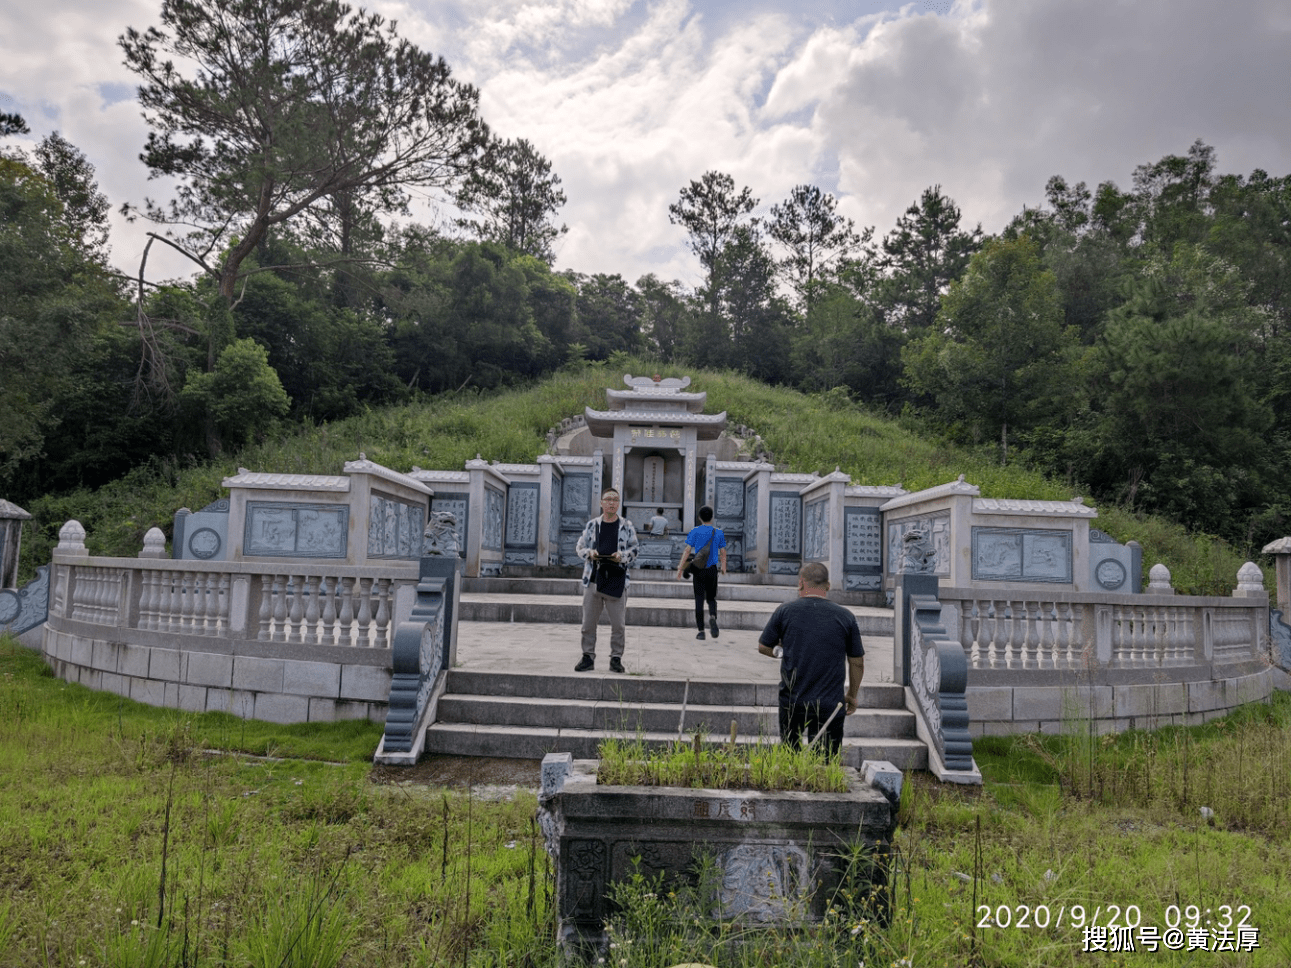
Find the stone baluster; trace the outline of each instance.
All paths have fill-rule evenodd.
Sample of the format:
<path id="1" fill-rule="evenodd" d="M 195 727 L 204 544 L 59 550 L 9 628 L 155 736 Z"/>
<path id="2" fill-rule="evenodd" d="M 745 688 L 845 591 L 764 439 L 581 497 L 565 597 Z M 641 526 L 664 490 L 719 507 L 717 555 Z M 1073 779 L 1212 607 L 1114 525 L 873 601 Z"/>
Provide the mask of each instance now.
<path id="1" fill-rule="evenodd" d="M 988 614 L 990 626 L 989 651 L 990 655 L 990 668 L 1007 668 L 1007 650 L 1005 649 L 1003 611 L 1002 603 L 991 599 Z"/>
<path id="2" fill-rule="evenodd" d="M 372 617 L 371 600 L 372 579 L 362 578 L 356 580 L 356 596 L 358 600 L 358 607 L 356 619 L 356 637 L 355 646 L 370 647 L 369 628 Z"/>
<path id="3" fill-rule="evenodd" d="M 1038 635 L 1036 609 L 1031 608 L 1034 603 L 1029 602 L 1024 599 L 1020 602 L 1022 613 L 1021 643 L 1022 649 L 1022 669 L 1038 669 Z"/>
<path id="4" fill-rule="evenodd" d="M 272 641 L 284 643 L 287 639 L 287 597 L 289 593 L 288 580 L 286 576 L 277 575 L 273 576 L 273 614 L 274 628 Z"/>
<path id="5" fill-rule="evenodd" d="M 207 621 L 208 634 L 220 635 L 227 626 L 227 621 L 229 597 L 228 593 L 230 580 L 229 574 L 210 574 L 208 580 Z"/>
<path id="6" fill-rule="evenodd" d="M 261 575 L 259 579 L 260 591 L 260 604 L 257 616 L 257 639 L 261 641 L 270 641 L 272 632 L 272 610 L 271 603 L 272 581 L 271 576 Z"/>
<path id="7" fill-rule="evenodd" d="M 304 627 L 302 631 L 302 640 L 312 644 L 317 644 L 319 640 L 319 630 L 318 626 L 320 615 L 319 588 L 319 577 L 310 575 L 305 578 L 305 591 L 307 602 L 304 618 Z"/>
<path id="8" fill-rule="evenodd" d="M 374 621 L 375 629 L 373 647 L 380 649 L 389 649 L 388 630 L 390 615 L 391 579 L 386 578 L 378 579 L 377 600 L 378 604 Z"/>
<path id="9" fill-rule="evenodd" d="M 1006 633 L 1004 643 L 1007 653 L 1007 660 L 1006 667 L 1012 669 L 1022 669 L 1025 664 L 1024 652 L 1025 646 L 1025 625 L 1019 618 L 1017 607 L 1017 603 L 1011 600 L 1007 600 L 1001 603 L 1005 607 L 1004 626 Z"/>
<path id="10" fill-rule="evenodd" d="M 150 630 L 159 630 L 162 626 L 162 610 L 163 593 L 168 573 L 163 571 L 154 571 L 149 573 L 147 585 L 147 623 L 145 627 Z"/>
<path id="11" fill-rule="evenodd" d="M 354 617 L 354 610 L 353 603 L 355 579 L 348 577 L 342 577 L 341 582 L 342 588 L 340 601 L 339 630 L 339 644 L 343 646 L 355 646 L 353 625 Z"/>
<path id="12" fill-rule="evenodd" d="M 302 643 L 302 623 L 304 612 L 304 577 L 299 575 L 290 575 L 288 583 L 288 588 L 290 597 L 289 630 L 286 641 L 290 643 Z"/>
<path id="13" fill-rule="evenodd" d="M 339 589 L 339 580 L 324 576 L 320 582 L 320 590 L 323 600 L 321 615 L 321 628 L 320 641 L 325 645 L 335 645 L 334 635 L 337 612 L 336 605 L 336 593 Z"/>
<path id="14" fill-rule="evenodd" d="M 1079 652 L 1078 646 L 1079 638 L 1075 607 L 1070 603 L 1063 603 L 1061 609 L 1063 634 L 1062 665 L 1066 669 L 1078 668 Z"/>
<path id="15" fill-rule="evenodd" d="M 207 607 L 207 576 L 202 573 L 194 572 L 191 576 L 192 600 L 192 624 L 191 629 L 194 634 L 202 634 L 204 630 Z"/>
<path id="16" fill-rule="evenodd" d="M 978 600 L 972 599 L 963 603 L 960 612 L 960 641 L 969 643 L 968 655 L 970 668 L 981 668 L 983 660 L 981 644 L 978 637 L 982 624 Z"/>
<path id="17" fill-rule="evenodd" d="M 1040 613 L 1041 631 L 1040 635 L 1041 657 L 1040 662 L 1041 668 L 1050 669 L 1055 669 L 1059 667 L 1059 658 L 1058 637 L 1059 633 L 1056 603 L 1052 602 L 1040 602 Z"/>

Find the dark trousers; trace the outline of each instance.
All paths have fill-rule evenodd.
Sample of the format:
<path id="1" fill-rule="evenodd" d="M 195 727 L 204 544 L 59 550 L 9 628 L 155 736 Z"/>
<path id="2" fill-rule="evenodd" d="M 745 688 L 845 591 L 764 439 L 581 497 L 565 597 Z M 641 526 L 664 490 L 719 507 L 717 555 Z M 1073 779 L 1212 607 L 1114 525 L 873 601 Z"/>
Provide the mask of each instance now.
<path id="1" fill-rule="evenodd" d="M 717 613 L 717 605 L 716 598 L 718 586 L 719 567 L 703 568 L 692 568 L 692 580 L 694 593 L 696 622 L 699 630 L 704 630 L 704 605 L 706 600 L 711 620 L 716 623 Z"/>
<path id="2" fill-rule="evenodd" d="M 827 707 L 815 703 L 803 705 L 787 705 L 782 703 L 779 708 L 779 724 L 781 741 L 787 745 L 795 747 L 803 744 L 802 733 L 806 733 L 805 742 L 811 742 L 833 711 L 833 706 Z M 840 753 L 844 731 L 844 710 L 839 710 L 818 745 L 823 746 L 831 756 Z"/>

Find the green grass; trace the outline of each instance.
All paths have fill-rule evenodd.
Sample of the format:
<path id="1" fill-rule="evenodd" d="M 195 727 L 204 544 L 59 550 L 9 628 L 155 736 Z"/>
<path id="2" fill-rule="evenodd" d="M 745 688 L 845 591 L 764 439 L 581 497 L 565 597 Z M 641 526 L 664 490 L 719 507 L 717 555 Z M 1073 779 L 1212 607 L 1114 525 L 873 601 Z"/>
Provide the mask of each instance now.
<path id="1" fill-rule="evenodd" d="M 749 789 L 769 791 L 842 792 L 848 790 L 848 780 L 839 756 L 830 756 L 819 748 L 791 748 L 775 742 L 750 746 L 720 745 L 706 744 L 698 731 L 691 741 L 678 741 L 666 747 L 649 747 L 642 737 L 623 739 L 612 737 L 603 741 L 598 748 L 597 783 L 612 785 L 666 786 L 717 789 Z"/>
<path id="2" fill-rule="evenodd" d="M 613 365 L 580 363 L 529 387 L 485 393 L 468 391 L 441 395 L 403 406 L 384 408 L 321 427 L 295 427 L 215 464 L 184 466 L 160 461 L 137 469 L 124 479 L 100 489 L 37 499 L 26 507 L 35 518 L 24 527 L 23 581 L 29 580 L 36 566 L 48 561 L 62 524 L 73 517 L 85 526 L 90 554 L 136 556 L 148 529 L 157 525 L 169 534 L 177 508 L 199 509 L 222 496 L 221 481 L 241 466 L 272 473 L 335 474 L 360 454 L 394 469 L 457 469 L 477 455 L 502 462 L 531 462 L 548 449 L 546 433 L 566 417 L 582 414 L 585 406 L 604 410 L 606 387 L 620 387 L 623 372 L 653 373 L 659 365 L 642 359 L 620 359 Z M 662 376 L 692 376 L 691 391 L 707 392 L 707 412 L 727 412 L 730 427 L 747 426 L 760 435 L 782 471 L 829 473 L 839 466 L 856 484 L 901 485 L 911 491 L 947 483 L 962 474 L 988 497 L 1070 500 L 1073 490 L 1020 465 L 1001 467 L 989 452 L 951 446 L 922 436 L 902 422 L 868 411 L 837 390 L 815 395 L 765 385 L 741 375 L 663 367 Z M 1176 588 L 1229 594 L 1244 558 L 1222 542 L 1156 519 L 1139 517 L 1102 505 L 1097 525 L 1120 541 L 1137 540 L 1144 546 L 1144 570 L 1159 561 L 1171 568 Z"/>
<path id="3" fill-rule="evenodd" d="M 47 673 L 40 657 L 7 639 L 0 643 L 0 966 L 72 966 L 437 966 L 558 968 L 553 926 L 553 876 L 534 821 L 535 797 L 522 789 L 510 799 L 487 800 L 470 792 L 377 783 L 368 760 L 377 742 L 377 727 L 334 725 L 287 728 L 156 709 L 63 683 Z M 892 854 L 891 871 L 890 921 L 848 895 L 835 898 L 825 923 L 806 930 L 758 930 L 711 918 L 711 899 L 699 891 L 662 891 L 643 881 L 620 889 L 607 966 L 637 968 L 701 961 L 718 967 L 879 965 L 1085 968 L 1090 965 L 1284 967 L 1291 963 L 1291 697 L 1280 695 L 1203 726 L 1099 737 L 1073 718 L 1065 735 L 995 738 L 976 744 L 985 786 L 963 789 L 908 775 Z M 1107 925 L 1112 907 L 1162 929 L 1170 919 L 1222 918 L 1225 904 L 1258 929 L 1259 948 L 1249 952 L 1086 953 L 1081 923 Z M 1048 915 L 1048 928 L 1016 926 L 1022 911 Z"/>

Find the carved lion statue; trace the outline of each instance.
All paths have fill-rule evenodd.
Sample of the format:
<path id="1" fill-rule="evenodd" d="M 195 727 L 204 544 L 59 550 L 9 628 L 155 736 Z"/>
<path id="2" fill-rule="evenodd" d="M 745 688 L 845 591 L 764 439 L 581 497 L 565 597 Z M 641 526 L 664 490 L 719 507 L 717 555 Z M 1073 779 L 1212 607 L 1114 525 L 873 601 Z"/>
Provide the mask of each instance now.
<path id="1" fill-rule="evenodd" d="M 456 528 L 457 522 L 453 511 L 432 511 L 425 532 L 422 552 L 423 556 L 441 556 L 456 557 L 461 551 Z"/>
<path id="2" fill-rule="evenodd" d="M 930 574 L 934 572 L 936 552 L 928 533 L 918 527 L 906 532 L 902 537 L 903 545 L 900 562 L 899 572 L 909 574 Z"/>

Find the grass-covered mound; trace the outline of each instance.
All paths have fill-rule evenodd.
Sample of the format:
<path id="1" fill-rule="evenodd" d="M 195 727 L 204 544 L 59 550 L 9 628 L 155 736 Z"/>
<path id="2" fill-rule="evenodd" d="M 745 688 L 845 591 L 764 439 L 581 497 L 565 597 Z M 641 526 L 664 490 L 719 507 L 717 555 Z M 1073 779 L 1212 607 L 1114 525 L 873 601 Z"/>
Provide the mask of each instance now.
<path id="1" fill-rule="evenodd" d="M 177 508 L 199 509 L 222 496 L 220 482 L 240 466 L 271 473 L 336 474 L 360 453 L 392 469 L 457 469 L 478 454 L 493 461 L 527 463 L 548 450 L 547 433 L 565 417 L 582 414 L 585 406 L 604 409 L 606 388 L 622 386 L 622 373 L 653 373 L 656 364 L 632 359 L 572 367 L 530 387 L 489 393 L 461 392 L 382 409 L 325 426 L 292 428 L 221 461 L 149 465 L 102 489 L 41 498 L 26 507 L 35 517 L 24 534 L 24 574 L 29 578 L 37 565 L 48 561 L 62 523 L 73 518 L 85 525 L 91 554 L 137 556 L 147 529 L 157 526 L 169 534 Z M 1069 500 L 1076 492 L 1019 464 L 1000 467 L 994 450 L 972 451 L 931 440 L 900 421 L 870 412 L 837 390 L 815 395 L 765 385 L 740 375 L 666 368 L 663 376 L 692 376 L 691 390 L 707 392 L 707 412 L 727 412 L 730 426 L 745 425 L 760 435 L 781 471 L 827 473 L 838 467 L 859 484 L 900 485 L 911 491 L 947 483 L 962 474 L 988 497 Z M 1168 565 L 1178 590 L 1223 594 L 1231 590 L 1244 557 L 1221 542 L 1165 522 L 1100 505 L 1097 526 L 1120 541 L 1137 540 L 1144 546 L 1145 570 L 1157 561 Z"/>

